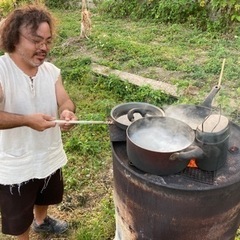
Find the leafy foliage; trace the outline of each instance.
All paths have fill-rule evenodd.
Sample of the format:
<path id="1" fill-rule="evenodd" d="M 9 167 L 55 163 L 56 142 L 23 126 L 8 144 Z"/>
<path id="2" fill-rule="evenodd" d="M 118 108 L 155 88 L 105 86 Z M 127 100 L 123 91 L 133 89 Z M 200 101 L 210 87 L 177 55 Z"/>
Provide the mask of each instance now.
<path id="1" fill-rule="evenodd" d="M 38 4 L 39 3 L 45 4 L 48 7 L 54 9 L 75 9 L 77 4 L 80 8 L 80 4 L 79 6 L 80 1 L 78 0 L 64 1 L 66 0 L 38 0 Z M 4 16 L 13 9 L 14 9 L 15 6 L 20 5 L 32 3 L 34 3 L 37 1 L 33 0 L 1 0 L 0 3 L 0 18 L 2 14 Z"/>
<path id="2" fill-rule="evenodd" d="M 169 1 L 161 0 L 134 0 L 130 1 L 126 0 L 95 0 L 94 2 L 103 13 L 107 12 L 113 17 L 129 17 L 133 19 L 138 19 L 143 18 L 152 19 L 159 22 L 170 23 L 186 23 L 192 24 L 203 30 L 208 30 L 206 29 L 227 31 L 233 28 L 236 24 L 240 22 L 240 7 L 239 0 L 195 0 L 191 1 L 187 0 L 167 0 Z M 75 9 L 77 5 L 80 10 L 80 1 L 76 0 L 69 1 L 61 0 L 41 0 L 48 8 L 63 9 Z M 0 3 L 0 16 L 3 16 L 10 11 L 18 4 L 29 3 L 34 2 L 34 0 L 22 0 L 18 1 L 14 0 L 2 0 Z"/>
<path id="3" fill-rule="evenodd" d="M 0 20 L 2 16 L 3 17 L 8 13 L 14 8 L 14 4 L 16 3 L 16 0 L 4 0 L 0 1 Z"/>
<path id="4" fill-rule="evenodd" d="M 135 0 L 131 1 L 125 0 L 103 0 L 100 9 L 109 13 L 113 17 L 130 17 L 134 19 L 145 18 L 154 19 L 160 22 L 169 23 L 183 23 L 187 22 L 196 26 L 204 30 L 208 29 L 223 30 L 227 30 L 232 27 L 235 22 L 240 22 L 240 5 L 238 0 L 234 0 L 230 1 L 226 0 L 197 0 L 193 1 L 185 0 L 167 0 L 169 1 L 161 0 Z"/>
<path id="5" fill-rule="evenodd" d="M 206 0 L 201 0 L 199 1 L 201 6 L 208 11 L 208 16 L 212 24 L 213 27 L 214 25 L 218 29 L 222 28 L 227 29 L 235 23 L 239 23 L 240 21 L 240 4 L 238 0 L 230 0 L 232 1 L 226 0 L 210 0 L 212 1 Z"/>

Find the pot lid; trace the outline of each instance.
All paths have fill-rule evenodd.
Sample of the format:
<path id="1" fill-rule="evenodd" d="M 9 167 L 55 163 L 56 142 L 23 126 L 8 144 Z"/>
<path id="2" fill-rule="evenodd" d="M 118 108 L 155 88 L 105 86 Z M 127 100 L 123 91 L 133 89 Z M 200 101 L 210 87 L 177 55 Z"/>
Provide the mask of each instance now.
<path id="1" fill-rule="evenodd" d="M 227 128 L 229 123 L 229 121 L 227 117 L 217 114 L 212 114 L 207 117 L 206 118 L 197 128 L 199 130 L 203 132 L 214 133 L 220 132 Z"/>

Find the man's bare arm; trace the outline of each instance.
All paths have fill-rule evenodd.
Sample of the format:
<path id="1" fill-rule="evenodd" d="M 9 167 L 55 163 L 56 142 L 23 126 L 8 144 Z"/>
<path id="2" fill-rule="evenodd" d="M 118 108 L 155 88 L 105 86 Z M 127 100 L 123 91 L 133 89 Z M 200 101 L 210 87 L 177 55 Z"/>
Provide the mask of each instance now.
<path id="1" fill-rule="evenodd" d="M 24 126 L 29 127 L 38 131 L 42 131 L 48 128 L 53 127 L 57 124 L 51 121 L 55 119 L 51 116 L 39 113 L 35 114 L 28 115 L 24 115 L 12 113 L 4 112 L 5 111 L 0 111 L 0 129 L 8 129 L 18 127 L 22 127 Z"/>

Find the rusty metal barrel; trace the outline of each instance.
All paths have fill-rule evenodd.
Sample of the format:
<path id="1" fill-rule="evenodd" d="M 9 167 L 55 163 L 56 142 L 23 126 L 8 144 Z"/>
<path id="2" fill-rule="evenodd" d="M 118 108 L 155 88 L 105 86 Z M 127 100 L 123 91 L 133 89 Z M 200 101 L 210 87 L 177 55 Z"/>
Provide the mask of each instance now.
<path id="1" fill-rule="evenodd" d="M 240 154 L 238 150 L 240 147 L 239 135 L 240 137 L 240 128 L 236 125 L 231 123 L 229 143 L 230 149 L 234 149 L 234 151 L 229 151 L 226 164 L 215 172 L 208 172 L 197 169 L 189 169 L 180 173 L 167 176 L 160 176 L 149 174 L 138 169 L 129 162 L 126 150 L 126 142 L 112 142 L 113 169 L 114 191 L 114 198 L 116 222 L 116 229 L 115 240 L 212 240 L 234 240 L 240 221 Z M 198 176 L 191 176 L 194 174 Z"/>

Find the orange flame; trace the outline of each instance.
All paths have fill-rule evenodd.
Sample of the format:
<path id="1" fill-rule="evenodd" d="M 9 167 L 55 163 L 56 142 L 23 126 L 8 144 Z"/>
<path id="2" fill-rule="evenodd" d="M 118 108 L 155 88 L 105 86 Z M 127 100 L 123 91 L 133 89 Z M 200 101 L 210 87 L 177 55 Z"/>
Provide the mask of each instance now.
<path id="1" fill-rule="evenodd" d="M 196 165 L 196 160 L 195 159 L 191 159 L 188 165 L 188 167 L 193 168 L 198 168 L 197 163 Z"/>

